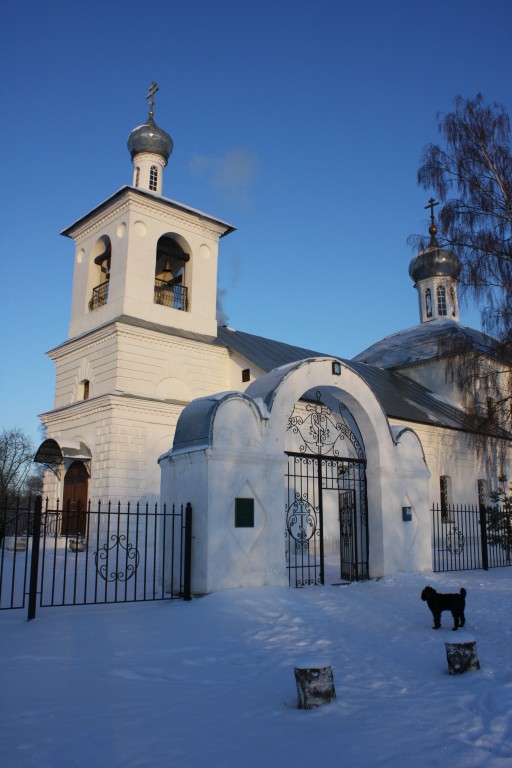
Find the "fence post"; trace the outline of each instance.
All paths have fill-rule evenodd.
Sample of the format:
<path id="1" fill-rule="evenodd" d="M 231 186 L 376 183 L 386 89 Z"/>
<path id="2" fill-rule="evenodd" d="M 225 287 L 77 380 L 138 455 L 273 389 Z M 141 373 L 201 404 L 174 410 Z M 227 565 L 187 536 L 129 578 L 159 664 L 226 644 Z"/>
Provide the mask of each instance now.
<path id="1" fill-rule="evenodd" d="M 189 501 L 186 506 L 184 554 L 184 572 L 183 595 L 183 599 L 187 601 L 191 601 L 191 565 L 192 543 L 192 506 Z"/>
<path id="2" fill-rule="evenodd" d="M 38 581 L 38 572 L 41 526 L 42 496 L 37 496 L 35 500 L 33 529 L 32 536 L 32 547 L 30 571 L 29 596 L 28 605 L 28 613 L 27 620 L 29 621 L 35 618 L 36 612 L 36 604 Z"/>
<path id="3" fill-rule="evenodd" d="M 487 526 L 487 517 L 486 508 L 485 504 L 480 504 L 479 509 L 481 549 L 482 563 L 482 569 L 488 570 L 488 549 Z"/>

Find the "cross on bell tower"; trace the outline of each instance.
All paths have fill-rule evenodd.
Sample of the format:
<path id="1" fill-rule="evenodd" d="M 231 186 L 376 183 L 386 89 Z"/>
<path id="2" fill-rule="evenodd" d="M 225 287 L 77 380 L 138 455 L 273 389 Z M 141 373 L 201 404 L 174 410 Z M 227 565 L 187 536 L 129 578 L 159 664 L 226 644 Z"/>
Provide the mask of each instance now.
<path id="1" fill-rule="evenodd" d="M 154 113 L 153 107 L 155 103 L 154 99 L 154 95 L 159 91 L 158 85 L 153 81 L 149 89 L 148 94 L 146 97 L 149 103 L 150 109 L 149 113 L 149 117 L 152 118 Z"/>

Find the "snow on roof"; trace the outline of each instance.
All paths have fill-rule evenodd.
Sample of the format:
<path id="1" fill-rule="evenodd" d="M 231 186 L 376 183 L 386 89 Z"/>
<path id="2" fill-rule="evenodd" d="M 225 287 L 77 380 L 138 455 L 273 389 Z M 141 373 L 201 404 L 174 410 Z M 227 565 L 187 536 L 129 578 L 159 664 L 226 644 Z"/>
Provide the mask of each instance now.
<path id="1" fill-rule="evenodd" d="M 495 339 L 477 330 L 467 327 L 452 319 L 446 318 L 433 320 L 393 334 L 374 344 L 353 358 L 357 362 L 361 362 L 386 368 L 398 368 L 469 351 L 476 351 L 492 356 L 498 354 L 499 344 Z"/>

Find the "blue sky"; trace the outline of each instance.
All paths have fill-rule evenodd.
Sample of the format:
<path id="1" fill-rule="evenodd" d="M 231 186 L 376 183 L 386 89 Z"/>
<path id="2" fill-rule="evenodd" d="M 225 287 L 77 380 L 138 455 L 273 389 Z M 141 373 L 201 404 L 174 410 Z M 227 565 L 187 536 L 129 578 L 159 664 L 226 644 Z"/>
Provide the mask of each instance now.
<path id="1" fill-rule="evenodd" d="M 0 36 L 2 118 L 0 128 L 2 150 L 0 246 L 3 377 L 0 386 L 0 427 L 20 426 L 39 441 L 37 414 L 53 408 L 54 368 L 44 353 L 68 337 L 74 246 L 58 233 L 133 178 L 126 140 L 131 129 L 147 118 L 146 95 L 152 79 L 159 83 L 155 112 L 156 122 L 173 136 L 175 147 L 164 176 L 164 195 L 230 222 L 238 230 L 221 241 L 219 283 L 231 327 L 350 358 L 382 336 L 418 323 L 417 299 L 407 272 L 412 253 L 406 241 L 410 234 L 426 232 L 428 194 L 417 186 L 416 173 L 422 148 L 437 137 L 436 113 L 450 111 L 455 95 L 472 96 L 479 92 L 512 110 L 512 3 L 508 0 L 397 0 L 393 1 L 297 0 L 163 2 L 31 1 L 4 7 Z M 478 313 L 463 306 L 462 321 L 477 326 Z"/>

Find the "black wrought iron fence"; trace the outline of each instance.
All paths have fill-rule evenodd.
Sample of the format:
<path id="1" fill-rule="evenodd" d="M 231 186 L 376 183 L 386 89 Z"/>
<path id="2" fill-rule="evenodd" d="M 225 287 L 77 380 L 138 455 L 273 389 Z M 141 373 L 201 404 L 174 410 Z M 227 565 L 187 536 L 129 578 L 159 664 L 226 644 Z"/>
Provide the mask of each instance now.
<path id="1" fill-rule="evenodd" d="M 40 607 L 190 598 L 192 508 L 190 504 L 178 508 L 145 504 L 88 505 L 87 509 L 51 507 L 39 499 L 33 505 L 30 501 L 25 505 L 3 505 L 0 511 L 0 529 L 3 533 L 0 552 L 0 609 L 28 607 L 28 618 L 34 618 L 37 603 Z"/>
<path id="2" fill-rule="evenodd" d="M 485 569 L 512 565 L 512 528 L 511 511 L 505 506 L 496 505 L 490 506 L 468 506 L 458 505 L 448 506 L 432 505 L 433 533 L 433 571 L 448 571 Z"/>

